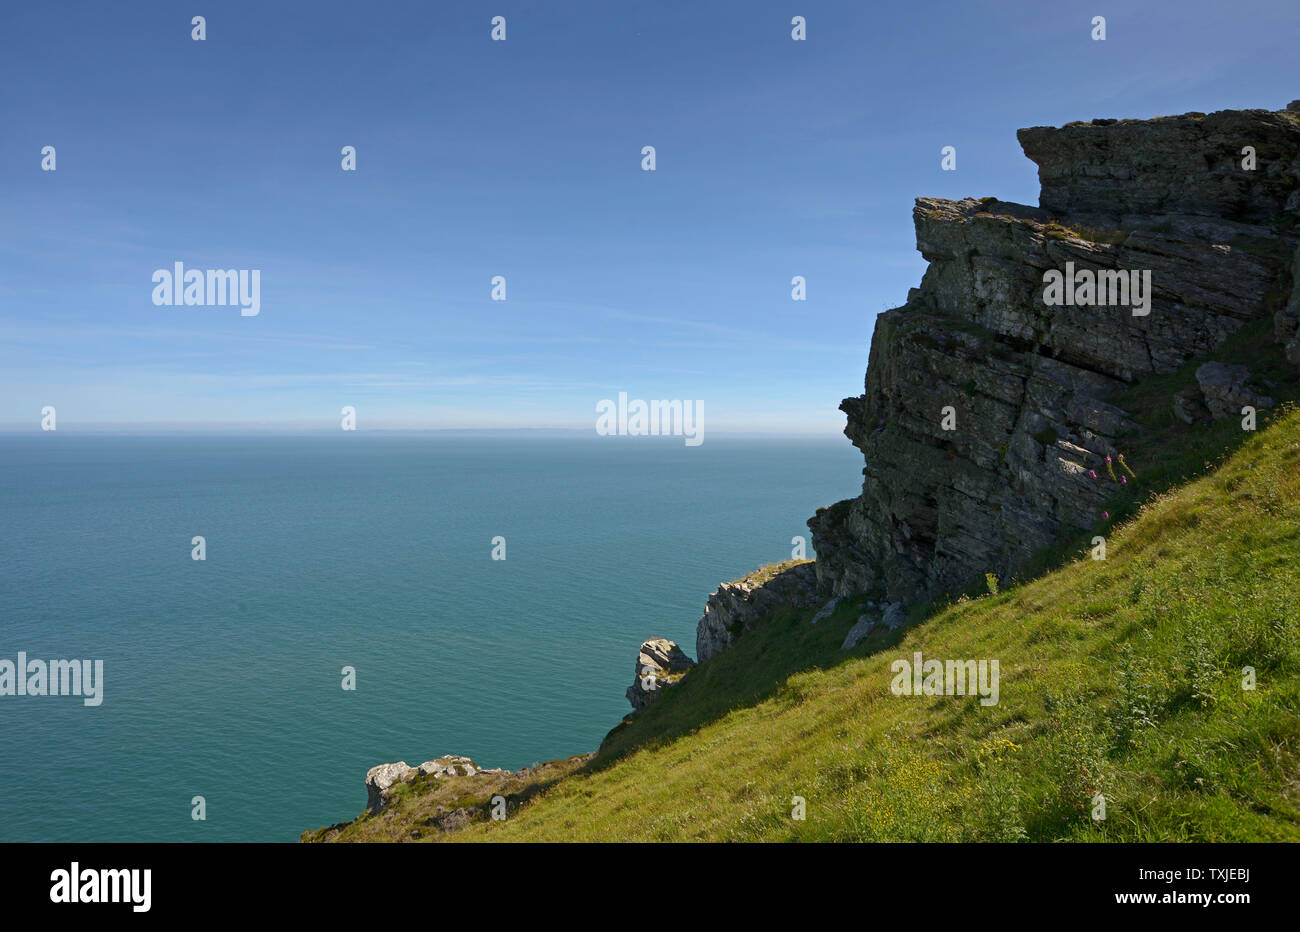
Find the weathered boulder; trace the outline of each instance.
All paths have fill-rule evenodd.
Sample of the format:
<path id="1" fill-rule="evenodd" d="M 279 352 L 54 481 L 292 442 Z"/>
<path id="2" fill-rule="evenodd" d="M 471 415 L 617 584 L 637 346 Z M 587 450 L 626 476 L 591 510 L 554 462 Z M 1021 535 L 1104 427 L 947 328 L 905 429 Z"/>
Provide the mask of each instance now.
<path id="1" fill-rule="evenodd" d="M 388 793 L 392 786 L 417 775 L 418 771 L 403 762 L 381 764 L 369 769 L 365 779 L 368 794 L 367 809 L 373 812 L 381 811 L 387 803 Z"/>
<path id="2" fill-rule="evenodd" d="M 416 769 L 421 775 L 432 775 L 436 778 L 451 776 L 472 776 L 481 771 L 469 757 L 453 755 L 448 755 L 421 763 Z"/>
<path id="3" fill-rule="evenodd" d="M 830 599 L 811 619 L 810 623 L 815 624 L 826 619 L 832 615 L 842 600 L 842 597 L 837 596 Z"/>
<path id="4" fill-rule="evenodd" d="M 841 647 L 842 650 L 850 650 L 872 633 L 879 625 L 879 616 L 871 613 L 864 613 L 847 633 Z"/>
<path id="5" fill-rule="evenodd" d="M 864 455 L 861 495 L 820 510 L 810 520 L 819 583 L 834 596 L 873 592 L 908 604 L 971 585 L 990 572 L 1007 579 L 1065 533 L 1090 528 L 1103 509 L 1107 487 L 1088 478 L 1138 427 L 1111 399 L 1132 384 L 1209 355 L 1242 326 L 1275 313 L 1279 285 L 1288 282 L 1298 237 L 1292 222 L 1280 219 L 1300 187 L 1300 112 L 1240 111 L 1142 121 L 1107 121 L 1019 132 L 1025 153 L 1040 165 L 1041 208 L 986 200 L 918 198 L 914 212 L 918 248 L 930 265 L 904 305 L 877 316 L 862 396 L 843 400 L 847 435 Z M 1149 307 L 1047 304 L 1044 300 L 1044 273 L 1068 267 L 1099 273 L 1150 273 Z M 1274 327 L 1293 340 L 1300 327 L 1300 302 L 1294 315 L 1275 318 Z M 1242 146 L 1257 148 L 1257 171 L 1240 168 Z"/>
<path id="6" fill-rule="evenodd" d="M 635 710 L 640 710 L 658 698 L 663 688 L 676 684 L 695 663 L 681 649 L 675 642 L 664 638 L 652 638 L 642 643 L 638 653 L 633 684 L 626 689 L 626 697 Z"/>
<path id="7" fill-rule="evenodd" d="M 1249 405 L 1256 408 L 1271 407 L 1274 399 L 1256 393 L 1246 386 L 1250 376 L 1249 369 L 1243 365 L 1230 365 L 1216 362 L 1202 364 L 1196 371 L 1196 378 L 1204 399 L 1204 404 L 1215 420 L 1241 416 L 1243 406 Z"/>
<path id="8" fill-rule="evenodd" d="M 709 596 L 704 613 L 697 626 L 696 654 L 698 661 L 702 662 L 728 649 L 755 624 L 783 605 L 801 608 L 810 607 L 819 601 L 816 570 L 812 561 L 788 561 L 760 569 L 740 579 L 723 584 Z"/>

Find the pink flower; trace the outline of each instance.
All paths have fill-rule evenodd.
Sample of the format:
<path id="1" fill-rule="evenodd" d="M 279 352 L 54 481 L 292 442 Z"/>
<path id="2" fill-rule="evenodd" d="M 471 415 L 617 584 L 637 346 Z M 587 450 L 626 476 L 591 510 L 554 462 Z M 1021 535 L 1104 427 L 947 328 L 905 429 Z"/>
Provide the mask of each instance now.
<path id="1" fill-rule="evenodd" d="M 1119 461 L 1123 462 L 1124 460 L 1124 455 L 1119 453 L 1117 457 Z"/>
<path id="2" fill-rule="evenodd" d="M 1089 470 L 1089 473 L 1088 473 L 1091 478 L 1096 479 L 1097 477 L 1095 470 Z"/>
<path id="3" fill-rule="evenodd" d="M 1112 462 L 1112 458 L 1108 455 L 1104 458 L 1107 463 L 1111 463 Z"/>
<path id="4" fill-rule="evenodd" d="M 1109 515 L 1108 511 L 1104 511 L 1103 514 L 1103 518 L 1105 519 L 1109 519 Z"/>
<path id="5" fill-rule="evenodd" d="M 1123 476 L 1120 477 L 1121 484 L 1127 485 L 1127 478 Z"/>

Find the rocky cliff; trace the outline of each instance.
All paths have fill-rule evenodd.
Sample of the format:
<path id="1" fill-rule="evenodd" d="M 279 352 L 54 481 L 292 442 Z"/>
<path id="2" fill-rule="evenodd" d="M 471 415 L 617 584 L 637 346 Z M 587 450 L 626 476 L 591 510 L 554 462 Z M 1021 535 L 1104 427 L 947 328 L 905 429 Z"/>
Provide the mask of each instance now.
<path id="1" fill-rule="evenodd" d="M 703 615 L 697 625 L 696 644 L 697 659 L 700 663 L 730 648 L 736 640 L 780 605 L 787 604 L 804 607 L 814 604 L 817 599 L 817 584 L 813 561 L 788 561 L 759 569 L 740 579 L 721 584 L 708 598 Z"/>
<path id="2" fill-rule="evenodd" d="M 1275 314 L 1277 335 L 1299 358 L 1300 299 L 1291 294 L 1300 207 L 1300 101 L 1281 111 L 1238 111 L 1024 129 L 1017 134 L 1026 155 L 1039 165 L 1040 207 L 996 201 L 918 198 L 914 211 L 917 245 L 930 267 L 904 304 L 877 317 L 862 396 L 845 399 L 846 434 L 865 456 L 862 495 L 821 510 L 810 520 L 819 584 L 835 594 L 872 593 L 908 604 L 968 585 L 990 572 L 1007 578 L 1066 530 L 1094 527 L 1105 489 L 1086 477 L 1118 452 L 1137 425 L 1111 400 L 1125 388 L 1211 352 L 1240 327 Z M 1044 275 L 1052 271 L 1149 273 L 1149 304 L 1047 304 Z"/>
<path id="3" fill-rule="evenodd" d="M 626 697 L 635 710 L 644 708 L 657 698 L 665 688 L 676 684 L 695 664 L 674 641 L 662 638 L 651 638 L 641 644 L 634 670 L 633 682 L 625 691 Z"/>

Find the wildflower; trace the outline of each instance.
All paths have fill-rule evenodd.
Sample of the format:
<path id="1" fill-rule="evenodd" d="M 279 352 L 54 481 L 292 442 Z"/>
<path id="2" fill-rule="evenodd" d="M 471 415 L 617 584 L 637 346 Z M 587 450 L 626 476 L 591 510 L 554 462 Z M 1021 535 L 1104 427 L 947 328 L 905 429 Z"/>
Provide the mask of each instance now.
<path id="1" fill-rule="evenodd" d="M 1127 477 L 1121 476 L 1120 479 L 1121 484 L 1126 485 L 1127 483 Z"/>
<path id="2" fill-rule="evenodd" d="M 1104 510 L 1103 514 L 1103 518 L 1105 519 L 1109 519 L 1109 512 Z"/>
<path id="3" fill-rule="evenodd" d="M 1098 478 L 1095 470 L 1089 470 L 1088 474 L 1090 478 L 1094 479 Z"/>

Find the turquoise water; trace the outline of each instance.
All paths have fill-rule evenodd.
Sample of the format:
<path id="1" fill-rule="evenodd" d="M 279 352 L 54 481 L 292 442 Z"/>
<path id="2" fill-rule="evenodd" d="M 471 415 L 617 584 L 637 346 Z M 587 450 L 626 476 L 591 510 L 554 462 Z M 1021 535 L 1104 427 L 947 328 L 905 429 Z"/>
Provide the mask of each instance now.
<path id="1" fill-rule="evenodd" d="M 637 647 L 646 636 L 668 636 L 694 654 L 694 629 L 708 594 L 718 583 L 788 556 L 814 508 L 857 493 L 862 460 L 844 438 L 809 441 L 712 438 L 694 449 L 673 438 L 434 434 L 227 438 L 79 436 L 63 433 L 0 436 L 0 658 L 103 658 L 104 704 L 90 709 L 75 697 L 0 696 L 0 841 L 294 841 L 302 830 L 351 818 L 365 807 L 364 773 L 373 764 L 465 753 L 485 766 L 517 767 L 593 749 L 625 712 Z M 207 560 L 191 560 L 193 536 L 206 537 Z M 357 690 L 340 688 L 345 664 L 357 668 Z M 207 821 L 191 820 L 191 798 L 206 799 Z M 507 560 L 491 560 L 491 539 L 505 536 Z"/>

